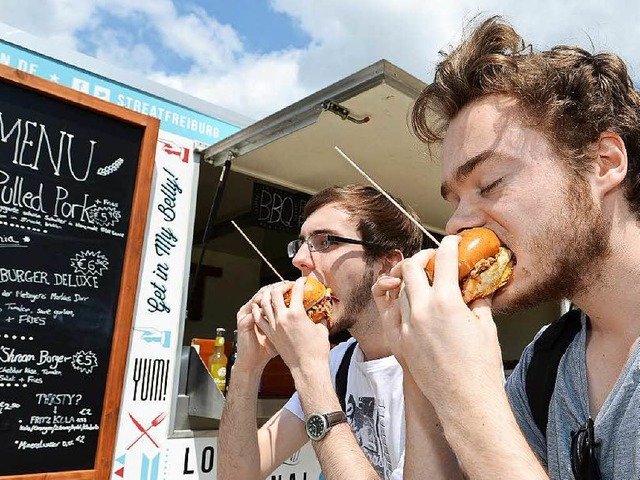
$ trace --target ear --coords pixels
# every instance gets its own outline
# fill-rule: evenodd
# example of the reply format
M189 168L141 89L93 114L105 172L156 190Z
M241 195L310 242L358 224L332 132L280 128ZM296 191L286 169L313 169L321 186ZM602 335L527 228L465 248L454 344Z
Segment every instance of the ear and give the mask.
M600 197L603 197L621 184L624 180L627 173L628 163L626 148L624 142L618 134L611 132L606 132L600 135L597 146L594 183Z
M393 267L404 259L403 253L399 249L395 249L386 253L379 261L377 275L380 276L384 274L388 274Z

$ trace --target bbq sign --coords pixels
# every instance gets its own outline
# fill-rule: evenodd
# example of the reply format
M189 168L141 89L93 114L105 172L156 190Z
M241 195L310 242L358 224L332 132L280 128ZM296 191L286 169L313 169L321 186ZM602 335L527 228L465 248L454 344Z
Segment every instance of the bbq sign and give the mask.
M101 430L110 431L102 422L114 336L120 312L134 299L123 300L120 294L134 214L144 226L144 215L134 203L145 128L55 96L65 92L59 86L49 92L44 81L3 68L0 77L0 448L3 453L0 476L61 471L94 470ZM91 99L91 104L103 105Z
M252 215L259 225L265 229L291 231L297 234L303 222L302 218L304 207L310 196L302 193L294 193L256 182L255 181L254 186L252 202Z

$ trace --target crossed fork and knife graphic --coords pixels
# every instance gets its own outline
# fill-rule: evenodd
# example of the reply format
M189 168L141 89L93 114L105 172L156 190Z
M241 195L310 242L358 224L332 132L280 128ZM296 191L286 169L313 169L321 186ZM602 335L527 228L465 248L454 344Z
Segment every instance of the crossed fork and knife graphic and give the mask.
M130 449L141 439L146 436L153 444L157 449L159 446L155 440L151 436L148 432L154 427L158 425L166 418L167 414L166 412L162 412L152 420L150 425L146 428L129 412L129 417L136 427L141 433L127 448L126 450Z

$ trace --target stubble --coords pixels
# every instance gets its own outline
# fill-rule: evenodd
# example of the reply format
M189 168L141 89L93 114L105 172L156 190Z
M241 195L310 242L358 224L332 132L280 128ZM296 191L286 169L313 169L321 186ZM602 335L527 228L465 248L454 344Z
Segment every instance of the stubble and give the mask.
M534 283L527 291L512 299L506 307L500 309L501 313L513 313L546 302L583 295L595 286L600 278L601 270L600 266L611 253L610 238L611 225L604 217L599 205L595 203L591 195L589 186L585 180L574 178L567 182L563 207L525 243L524 249L528 250L533 258L539 260L533 271L528 272Z

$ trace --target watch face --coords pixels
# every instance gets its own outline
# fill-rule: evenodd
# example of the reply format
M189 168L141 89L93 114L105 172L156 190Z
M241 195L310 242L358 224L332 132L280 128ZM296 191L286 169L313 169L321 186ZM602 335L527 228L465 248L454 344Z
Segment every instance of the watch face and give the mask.
M323 438L326 434L328 425L326 420L324 416L313 413L308 419L306 425L306 430L308 435L310 439L315 440L319 440Z

